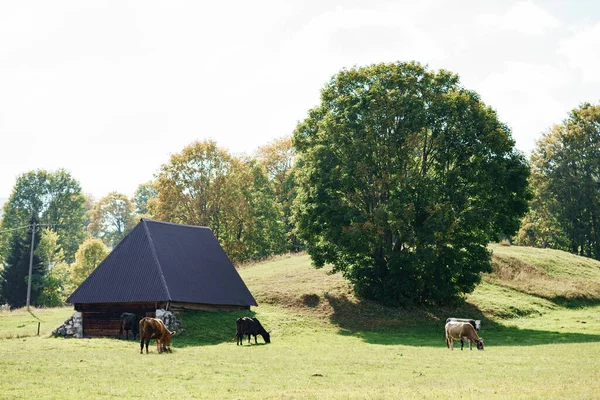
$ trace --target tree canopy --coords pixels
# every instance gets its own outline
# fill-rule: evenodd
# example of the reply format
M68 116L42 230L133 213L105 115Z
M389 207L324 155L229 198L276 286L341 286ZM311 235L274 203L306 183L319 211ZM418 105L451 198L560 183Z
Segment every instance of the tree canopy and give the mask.
M569 117L560 124L553 126L537 143L531 157L532 171L532 182L536 195L530 212L526 218L519 234L519 242L523 244L564 249L579 255L600 259L600 106L586 103L570 113Z
M97 238L92 238L85 240L79 248L76 254L75 261L72 266L71 275L71 281L75 287L79 286L94 270L106 257L109 253L109 251L101 240Z
M30 300L30 304L35 305L39 305L38 299L43 289L43 281L45 276L46 270L40 258L35 251L39 244L41 236L39 227L33 228L33 222L37 224L38 220L34 217L29 220L29 229L25 230L26 235L21 235L17 234L13 235L5 265L0 275L0 289L2 304L7 303L13 308L17 308L26 305L32 238L32 234L34 241L34 253L31 259L32 263L32 274Z
M181 152L172 156L170 162L162 165L154 186L158 195L149 203L149 212L157 218L164 221L210 227L232 261L237 262L263 257L272 254L282 247L279 242L285 239L279 213L271 187L264 170L250 160L234 157L211 141L193 142Z
M149 214L148 203L157 196L157 191L154 186L154 181L149 181L139 185L135 192L132 200L136 208L136 213L139 215L145 215Z
M63 250L67 260L72 261L79 244L85 239L85 211L84 206L85 200L79 184L68 172L61 170L50 172L43 170L38 170L25 173L18 177L9 200L4 205L4 212L0 229L6 231L27 225L33 215L43 226L47 226L59 234L59 243ZM12 238L19 231L11 231L13 234L5 234L0 237L0 261L8 255L8 248Z
M298 251L303 248L303 244L297 237L295 233L295 225L292 216L291 206L296 195L296 185L294 180L295 174L295 149L293 146L291 137L285 137L274 140L268 144L259 148L256 153L256 158L261 165L266 169L269 180L272 184L277 202L281 210L286 233L288 251Z
M458 76L445 70L431 71L417 63L394 63L342 70L322 89L321 102L295 130L294 144L300 156L297 173L298 193L294 208L298 234L308 243L308 251L317 268L329 263L352 282L358 295L390 304L426 303L447 303L472 290L480 280L480 272L490 271L490 257L486 245L501 234L510 235L516 233L530 197L527 181L530 169L523 155L515 151L509 128L498 120L496 113L482 102L477 94L460 86Z
M134 227L137 222L135 207L128 197L122 194L115 192L111 192L93 205L90 211L90 222L87 229L90 234L103 240L105 244L113 247Z

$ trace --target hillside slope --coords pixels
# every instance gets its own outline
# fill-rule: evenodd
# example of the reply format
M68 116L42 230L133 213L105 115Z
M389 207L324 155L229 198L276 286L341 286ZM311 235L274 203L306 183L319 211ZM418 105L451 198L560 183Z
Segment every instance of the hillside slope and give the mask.
M239 272L259 303L271 305L298 314L318 317L348 330L389 328L403 324L409 324L417 317L439 322L451 315L461 315L488 320L519 318L526 316L539 316L578 306L592 306L600 304L600 262L556 250L492 245L493 257L493 273L483 275L483 281L472 294L467 296L465 304L456 307L426 308L414 307L402 308L386 307L370 301L356 298L349 283L339 274L330 274L328 268L316 269L311 266L309 255L292 256L243 268Z
M557 302L562 302L566 304L576 304L582 301L597 302L600 298L600 261L575 255L559 250L543 249L528 247L491 245L490 247L493 252L493 272L485 277L486 281L515 289L519 291Z

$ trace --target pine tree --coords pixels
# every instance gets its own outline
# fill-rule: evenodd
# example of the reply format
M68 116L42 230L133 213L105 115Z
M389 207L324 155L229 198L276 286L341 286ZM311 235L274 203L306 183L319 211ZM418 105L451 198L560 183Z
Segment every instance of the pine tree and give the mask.
M0 281L2 298L2 303L8 303L12 309L22 307L26 304L29 267L32 234L34 234L34 250L40 242L41 237L40 230L36 228L34 233L31 227L34 221L37 222L33 217L30 221L30 227L25 237L17 231L13 236L10 251L2 272ZM45 271L43 264L38 256L34 254L32 267L31 304L36 304L42 288Z

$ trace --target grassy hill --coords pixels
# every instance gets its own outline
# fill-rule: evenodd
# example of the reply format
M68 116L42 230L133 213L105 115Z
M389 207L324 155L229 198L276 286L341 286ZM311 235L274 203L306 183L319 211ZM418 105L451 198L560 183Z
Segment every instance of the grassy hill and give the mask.
M491 248L493 252L493 273L485 277L485 281L557 303L570 307L586 304L600 304L600 262L592 259L582 257L558 250L524 247L492 245Z
M484 275L482 284L467 299L467 305L453 309L445 308L441 312L473 312L474 308L482 310L490 317L499 318L518 317L531 314L541 314L562 307L571 308L580 306L600 304L600 261L577 256L563 251L525 247L491 245L493 273ZM296 312L324 317L342 322L345 314L353 316L352 320L343 322L360 326L379 326L391 323L395 317L411 315L435 315L436 311L419 308L388 308L369 301L359 301L353 294L350 284L339 274L330 275L328 269L317 270L311 267L309 255L289 257L241 269L242 276L259 302L275 305Z
M384 331L427 332L444 324L448 316L461 316L483 320L483 331L504 325L522 324L525 318L547 328L551 327L560 332L566 318L560 317L561 324L553 324L552 320L561 315L578 315L585 310L600 305L600 262L557 250L510 246L490 245L493 255L493 273L484 275L483 281L472 294L466 296L465 304L455 307L414 307L402 308L386 307L371 301L356 298L349 283L339 274L331 274L329 268L317 269L311 267L309 255L295 255L280 257L274 260L242 267L239 272L260 305L247 315L261 314L263 309L276 310L279 316L308 317L312 324L329 325L350 334ZM62 309L41 310L13 313L11 330L6 324L6 318L0 317L0 337L31 337L37 330L37 322L41 323L41 335L48 334L73 312L70 306ZM223 329L213 329L214 333L203 331L201 337L192 337L193 341L209 343L232 339L232 321L240 312L233 312L231 316L224 312L223 323L213 319L210 326L219 326ZM569 329L584 334L589 323L600 325L600 317L583 315L575 318ZM193 325L204 325L206 321L196 321L196 314L190 312L184 322ZM579 313L568 313L578 309Z
M113 339L69 340L48 338L47 334L72 313L72 308L22 310L0 314L0 367L4 372L0 385L0 393L8 393L17 398L57 398L76 390L77 396L96 398L139 398L151 396L171 398L245 398L249 399L312 398L447 398L452 392L464 398L595 398L600 391L600 303L598 294L600 263L561 252L515 247L491 246L494 253L494 269L460 307L440 308L392 308L356 298L347 282L339 275L312 268L307 255L291 256L240 268L240 274L260 305L247 312L187 312L179 315L187 330L173 337L173 354L139 356L139 343ZM444 344L443 327L448 315L482 319L481 336L485 338L486 351L449 351ZM235 319L243 315L256 315L271 334L272 344L236 346L232 339L235 332ZM35 337L37 322L41 322L41 337ZM39 385L39 376L44 376L44 385Z

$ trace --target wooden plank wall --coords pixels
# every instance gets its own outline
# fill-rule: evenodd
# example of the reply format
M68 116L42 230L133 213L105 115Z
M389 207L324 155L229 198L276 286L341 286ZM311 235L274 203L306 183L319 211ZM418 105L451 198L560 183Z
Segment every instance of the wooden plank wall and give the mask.
M148 302L146 303L107 303L85 304L75 304L75 310L82 312L83 322L83 333L84 337L118 337L120 326L120 315L124 312L135 313L141 318L148 316L155 317L155 312L157 308L167 309L167 302ZM182 311L183 310L227 311L239 309L248 310L250 307L240 306L223 306L203 304L187 303L171 303L169 309Z
M120 326L120 315L124 312L129 312L137 314L141 318L147 316L155 317L155 309L165 307L166 303L153 303L112 303L90 304L76 304L75 309L82 312L83 322L83 333L84 337L118 337Z

